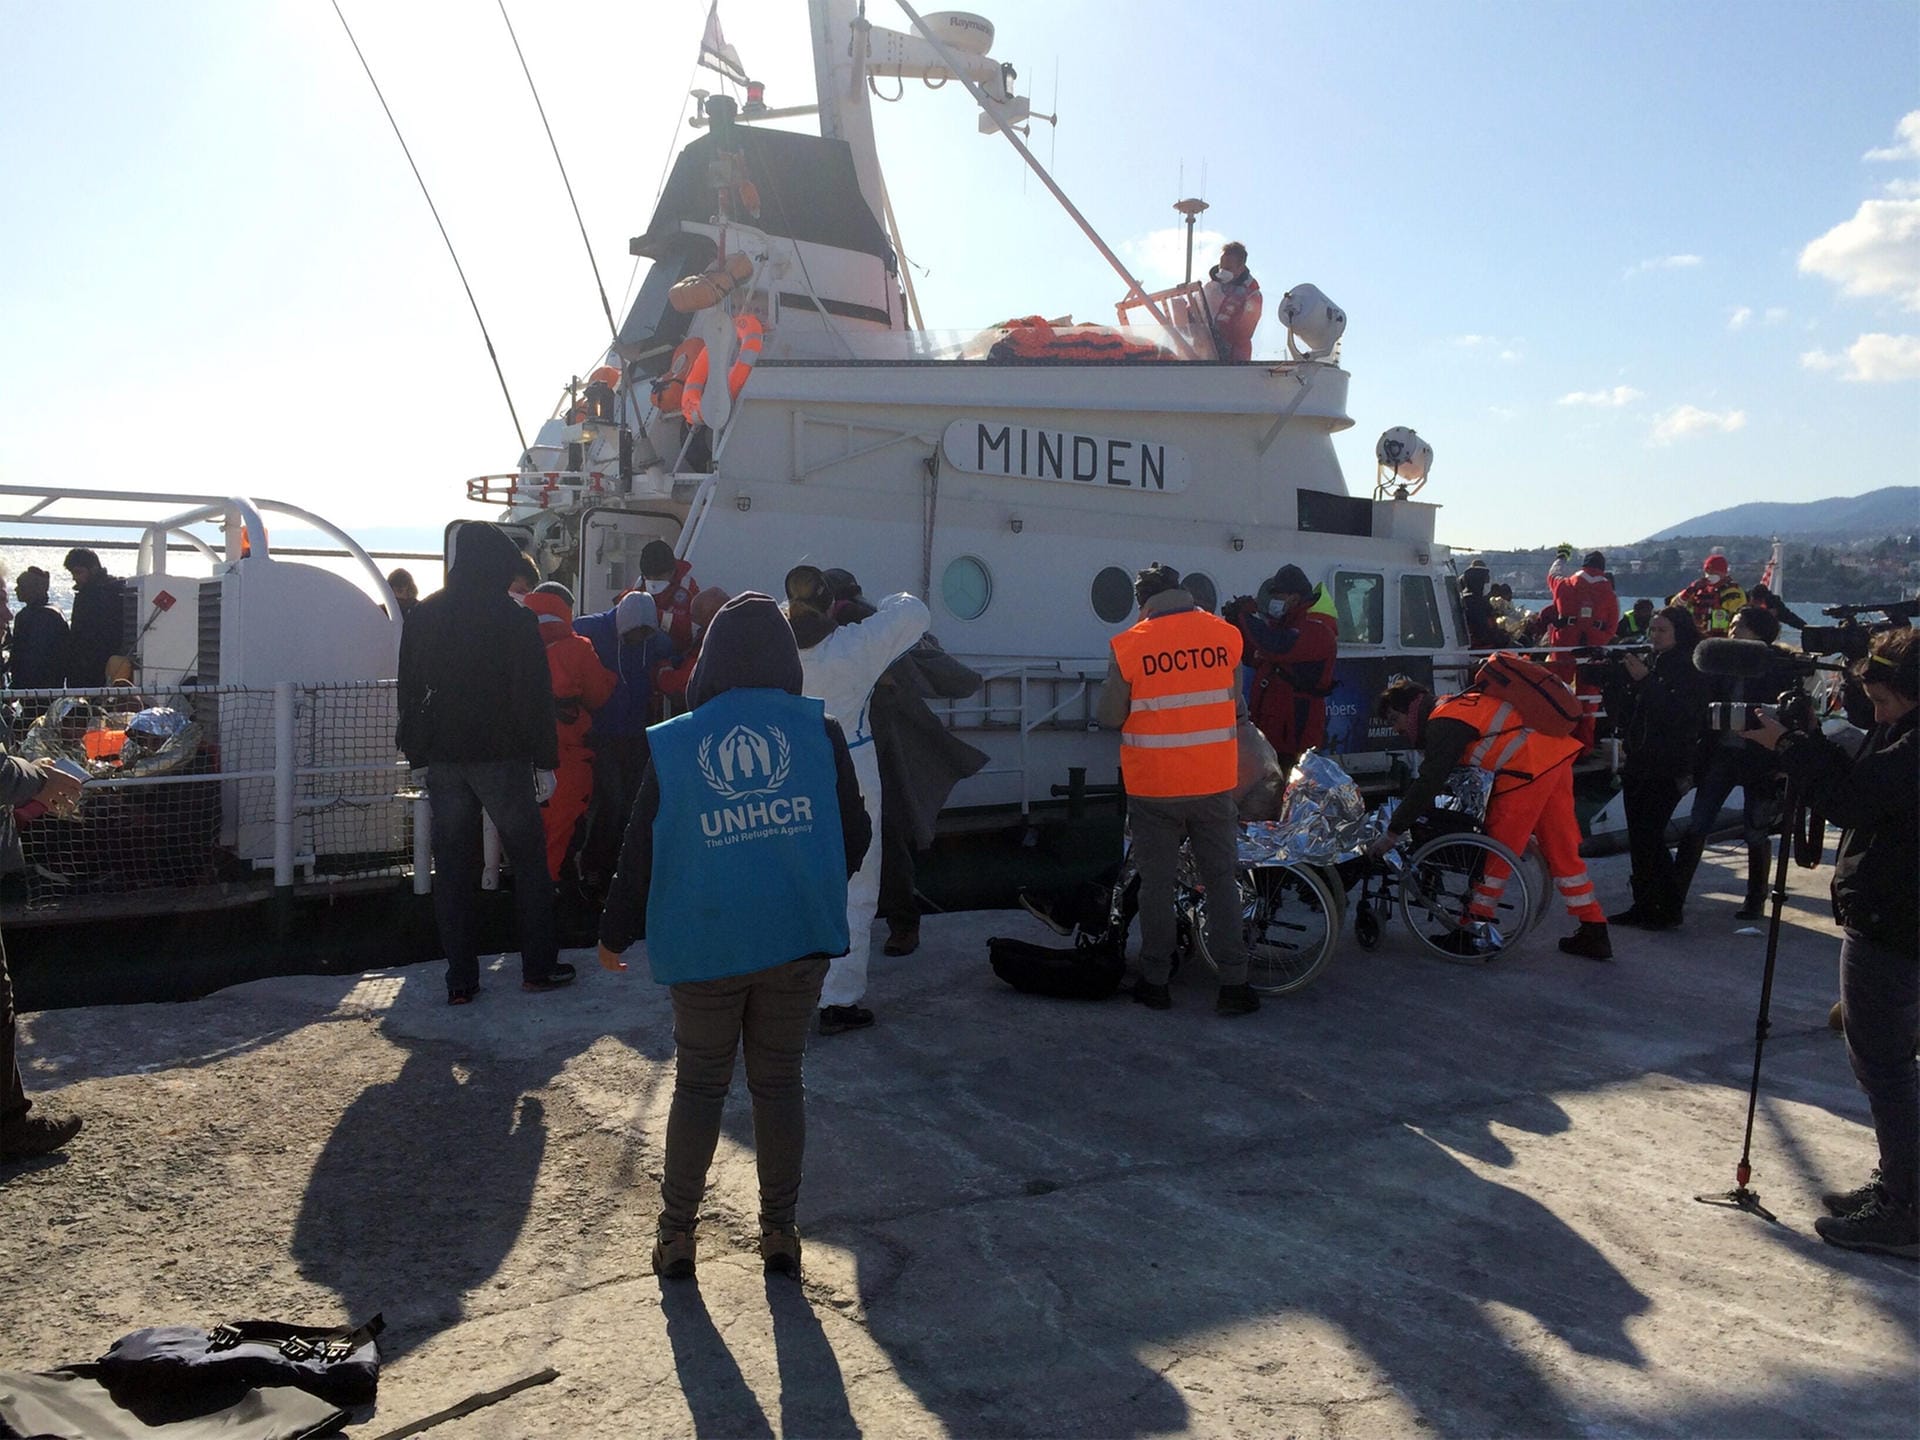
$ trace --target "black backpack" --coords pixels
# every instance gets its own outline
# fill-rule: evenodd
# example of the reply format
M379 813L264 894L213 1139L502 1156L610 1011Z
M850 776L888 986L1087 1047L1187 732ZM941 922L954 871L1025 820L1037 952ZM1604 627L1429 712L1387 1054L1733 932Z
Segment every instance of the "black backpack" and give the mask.
M1057 998L1105 1000L1118 992L1125 969L1121 947L1103 941L1079 943L1071 947L1048 947L1013 938L993 937L987 942L994 974L1020 992Z

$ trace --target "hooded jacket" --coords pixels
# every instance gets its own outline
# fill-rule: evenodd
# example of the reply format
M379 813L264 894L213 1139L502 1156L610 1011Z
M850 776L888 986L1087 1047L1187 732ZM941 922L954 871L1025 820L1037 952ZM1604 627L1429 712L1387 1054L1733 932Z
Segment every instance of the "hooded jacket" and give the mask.
M656 631L637 643L625 644L617 628L617 607L578 618L574 623L575 632L589 641L602 666L615 675L618 687L593 719L592 735L606 737L636 737L642 735L649 724L653 673L662 665L671 662L674 646L667 634Z
M472 522L459 529L455 560L443 589L419 602L403 629L399 661L399 747L412 765L519 761L540 769L555 769L558 762L553 693L536 615L515 602L507 590L519 552L511 537L490 522Z
M590 713L604 706L617 688L618 678L600 662L591 643L573 630L571 609L560 596L535 592L525 596L525 608L535 615L545 650L555 705L557 731L562 752L586 751L586 736L592 722Z
M748 591L727 602L709 626L687 693L692 712L656 728L660 730L700 719L697 712L710 701L737 691L764 691L799 697L803 673L791 630L772 598ZM623 951L648 934L656 848L662 837L655 835L663 798L660 778L651 762L643 776L601 922L600 939L610 950ZM871 828L841 725L830 715L821 717L826 741L831 750L845 877L857 872L871 842ZM702 837L674 835L670 840L676 845L700 846ZM765 965L780 964L802 956L770 952ZM666 981L699 977L655 974ZM844 892L836 904L844 919ZM686 778L676 775L669 783L680 783ZM756 903L767 904L764 893Z

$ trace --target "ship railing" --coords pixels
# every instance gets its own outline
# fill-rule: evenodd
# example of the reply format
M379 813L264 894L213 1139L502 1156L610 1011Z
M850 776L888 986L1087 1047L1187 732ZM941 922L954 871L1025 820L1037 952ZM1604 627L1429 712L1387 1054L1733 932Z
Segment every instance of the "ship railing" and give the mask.
M1072 733L1099 729L1095 711L1098 688L1105 675L1104 663L1070 658L1040 660L994 657L956 656L982 676L982 688L971 698L931 702L951 730L1016 734L1012 761L987 764L978 774L984 776L1017 776L1020 814L1029 814L1036 794L1045 797L1062 772L1051 756L1043 773L1036 755L1036 735L1049 731Z
M23 869L0 878L0 913L7 923L65 922L241 905L275 895L390 887L413 873L424 837L411 771L395 747L397 700L395 681L361 681L255 687L176 684L0 691L8 754L83 767L87 775L72 813L57 813L32 802L15 809ZM129 725L141 711L170 710L185 726L172 736L142 737L162 716Z

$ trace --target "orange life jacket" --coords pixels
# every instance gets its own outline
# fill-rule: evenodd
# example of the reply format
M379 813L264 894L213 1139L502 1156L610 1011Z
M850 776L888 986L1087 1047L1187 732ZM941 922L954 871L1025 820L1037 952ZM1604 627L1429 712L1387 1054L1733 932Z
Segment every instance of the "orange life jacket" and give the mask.
M1128 793L1147 798L1210 795L1233 790L1237 776L1235 683L1242 650L1241 634L1230 622L1196 608L1148 617L1110 641L1120 674L1130 688L1131 704L1122 732L1121 767Z

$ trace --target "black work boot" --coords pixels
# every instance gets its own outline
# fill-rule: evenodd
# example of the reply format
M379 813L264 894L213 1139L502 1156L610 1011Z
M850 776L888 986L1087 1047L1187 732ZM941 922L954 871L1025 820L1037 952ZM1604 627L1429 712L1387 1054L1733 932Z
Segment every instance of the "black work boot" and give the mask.
M1680 919L1705 847L1705 839L1688 832L1682 836L1676 849L1673 907L1673 918L1677 924Z
M1747 842L1747 877L1745 903L1736 913L1735 918L1744 921L1758 920L1765 915L1770 876L1771 846L1767 840Z
M1216 1000L1216 1012L1223 1016L1234 1017L1254 1013L1260 1009L1260 997L1248 983L1243 983L1236 985L1221 985Z
M1820 1216L1814 1222L1816 1231L1826 1242L1844 1248L1877 1252L1910 1258L1920 1258L1920 1216L1912 1204L1901 1202L1882 1189L1855 1210L1843 1216Z
M77 1115L55 1118L40 1114L21 1115L0 1128L0 1162L43 1157L61 1149L83 1129L83 1121Z
M1881 1171L1877 1166L1864 1184L1846 1192L1830 1192L1822 1195L1822 1204L1831 1215L1842 1216L1854 1213L1870 1201L1885 1194Z
M1561 939L1558 943L1559 949L1564 953L1594 960L1610 960L1613 956L1607 922L1582 921L1573 935Z
M1167 984L1157 984L1141 979L1134 984L1131 991L1132 999L1150 1009L1163 1011L1171 1009L1173 1004L1170 988Z

